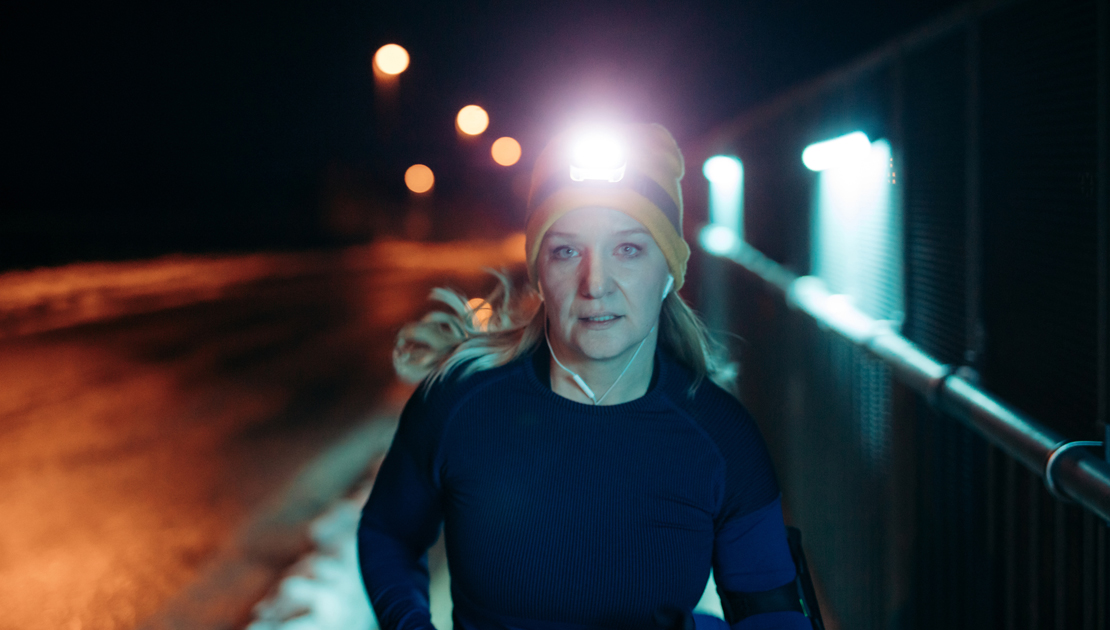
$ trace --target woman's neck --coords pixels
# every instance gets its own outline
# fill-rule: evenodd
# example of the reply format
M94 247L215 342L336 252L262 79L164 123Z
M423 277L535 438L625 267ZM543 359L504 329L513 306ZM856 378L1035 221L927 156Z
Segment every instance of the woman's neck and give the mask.
M551 388L557 394L565 398L586 404L614 405L634 400L646 394L650 386L654 367L654 358L658 332L653 328L645 339L615 357L605 360L595 360L573 356L569 351L561 350L551 343L550 374ZM586 386L582 387L573 377L576 373Z

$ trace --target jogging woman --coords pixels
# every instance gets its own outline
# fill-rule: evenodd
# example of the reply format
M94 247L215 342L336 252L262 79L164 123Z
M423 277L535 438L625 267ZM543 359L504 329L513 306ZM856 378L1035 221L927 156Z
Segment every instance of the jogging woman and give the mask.
M567 133L555 138L538 158L532 177L525 247L531 289L518 296L507 286L489 300L494 315L483 324L459 295L438 289L437 295L455 311L435 313L401 330L394 362L403 374L425 377L403 411L397 433L363 512L358 537L361 570L369 597L383 630L431 629L426 551L444 530L456 630L594 630L725 627L726 621L691 614L712 571L733 629L811 628L791 591L795 573L785 533L779 491L764 443L746 408L716 383L727 381L727 366L698 318L677 293L684 283L689 248L682 235L682 155L670 134L659 125L627 125L602 134Z

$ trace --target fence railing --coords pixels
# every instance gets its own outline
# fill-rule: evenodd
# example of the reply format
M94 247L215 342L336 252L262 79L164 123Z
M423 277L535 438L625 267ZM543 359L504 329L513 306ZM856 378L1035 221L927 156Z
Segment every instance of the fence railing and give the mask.
M787 303L812 317L820 327L838 335L865 350L888 366L896 379L925 398L931 406L959 419L989 442L997 446L1044 480L1052 494L1064 501L1073 500L1110 523L1110 455L1105 459L1077 446L1101 445L1110 453L1107 443L1074 441L981 390L958 366L948 365L936 360L898 333L891 322L875 319L855 308L845 296L831 295L821 280L811 276L799 277L747 244L738 242L730 251L709 253L736 263L782 293Z

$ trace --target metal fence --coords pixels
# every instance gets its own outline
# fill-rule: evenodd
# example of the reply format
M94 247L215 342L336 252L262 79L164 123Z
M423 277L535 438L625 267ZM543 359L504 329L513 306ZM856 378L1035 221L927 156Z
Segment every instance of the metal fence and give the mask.
M859 302L875 319L893 319L907 339L942 364L961 367L961 382L970 383L1071 440L1102 440L1107 427L1108 114L1108 1L1078 2L991 2L970 4L854 64L783 96L712 133L688 158L731 152L744 162L745 239L772 261L801 276L823 267L815 238L820 181L799 160L805 145L859 129L890 144L892 204L900 216L899 234L871 235L869 239L895 238L897 247L878 250L873 266L894 255L895 282L871 282ZM843 628L1110 628L1110 538L1107 525L1092 512L1052 497L1029 461L992 445L975 426L958 420L894 378L890 367L864 348L826 329L770 284L739 265L705 257L692 263L702 279L698 300L715 324L740 335L741 397L762 422L784 489L789 518L803 529L825 605ZM688 207L696 208L706 192L687 182ZM823 278L836 294L840 278ZM904 309L889 310L896 294Z

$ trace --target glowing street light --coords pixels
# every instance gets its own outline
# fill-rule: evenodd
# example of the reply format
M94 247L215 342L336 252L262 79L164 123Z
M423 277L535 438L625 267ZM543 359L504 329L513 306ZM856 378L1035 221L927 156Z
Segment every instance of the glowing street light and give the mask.
M415 164L407 169L404 176L406 186L414 193L424 193L430 191L434 184L434 176L432 170L424 164Z
M823 171L833 167L864 162L871 154L871 144L867 136L863 132L857 131L839 137L809 145L803 152L802 160L806 167L813 171Z
M737 241L744 240L743 219L743 165L737 157L725 155L717 155L710 158L704 163L702 171L709 183L709 217L711 225L729 230ZM722 242L724 232L716 231L716 243Z
M495 140L491 148L491 155L496 163L503 166L511 166L519 161L522 151L520 144L514 139L510 137L503 137Z
M387 44L378 49L373 58L373 64L378 70L387 75L397 75L403 72L408 67L410 59L407 50L396 44Z
M739 184L742 177L742 167L740 161L734 157L722 155L718 155L708 159L703 166L703 174L710 183L720 185L728 185L735 186Z
M740 243L738 236L734 230L722 225L711 224L704 227L699 234L699 241L702 247L711 253L722 256L726 256L732 253Z
M462 108L457 115L456 122L459 130L463 133L469 135L478 135L484 132L489 124L489 117L486 111L482 108L476 105L469 105Z

